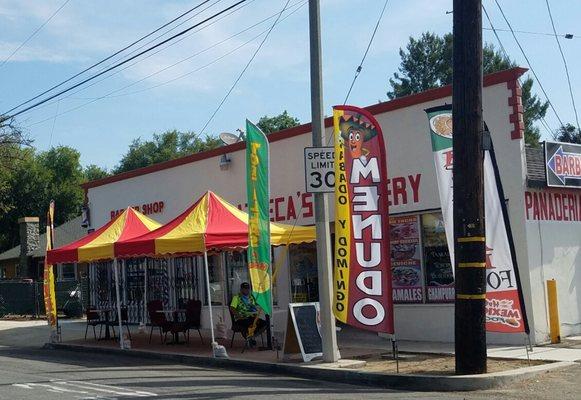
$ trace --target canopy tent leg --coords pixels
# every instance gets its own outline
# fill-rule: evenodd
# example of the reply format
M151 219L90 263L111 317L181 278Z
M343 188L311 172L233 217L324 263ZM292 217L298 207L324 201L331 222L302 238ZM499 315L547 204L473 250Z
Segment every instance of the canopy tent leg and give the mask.
M147 260L145 257L142 262L143 263L144 271L144 282L143 301L144 305L143 306L143 320L142 324L144 328L147 324L147 317L148 313L147 306L147 297L148 293L147 289L148 283L148 278L147 274L148 270L148 265Z
M121 311L120 295L119 282L119 267L117 258L114 258L113 262L113 266L115 279L116 301L117 309L117 316L119 328L120 348L124 349L125 347L122 328Z
M210 288L209 273L208 263L208 259L207 250L204 253L204 260L205 276L207 293L207 297L209 309L210 324L211 330L211 343L213 348L217 344L215 341L214 329L212 309L212 305Z

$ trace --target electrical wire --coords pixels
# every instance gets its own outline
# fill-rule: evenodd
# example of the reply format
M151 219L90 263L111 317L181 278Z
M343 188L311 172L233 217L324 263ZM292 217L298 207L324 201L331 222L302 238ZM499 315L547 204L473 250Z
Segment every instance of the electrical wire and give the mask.
M105 75L104 77L93 82L83 86L61 99L67 99L96 85L111 78L136 65L171 47L176 45L195 34L204 30L224 19L252 3L257 0L249 0L245 3L240 5L240 7L233 9L208 23L199 29L189 32L188 34L181 37L154 52L148 54L132 63L114 71L113 73ZM129 53L125 56L116 61L117 62L124 59L131 54L151 43L161 36L163 36L177 27L182 24L180 24ZM60 99L56 99L52 101L39 106L38 109L45 108L55 103ZM211 7L221 0L219 0L209 6ZM183 22L186 22L197 15L197 14ZM112 64L99 71L100 72L112 65ZM208 9L207 8L201 11L202 12Z
M249 67L261 49L279 20L282 15L287 8L291 0L287 0L284 7L280 12L275 21L270 28L266 35L261 42L251 57L221 101L210 117L199 132L198 135L202 135L205 130L219 111L225 102L243 76L246 71Z
M497 32L499 28L495 28L489 15L483 3L482 8L487 19L496 38L498 42L502 52L505 58L509 59L509 56ZM543 125L550 135L551 135L553 131L550 127L543 116L540 119ZM519 76L518 81L521 87L523 86L522 81Z
M9 116L11 118L21 114L34 108L76 88L106 73L119 67L136 58L153 50L158 47L175 39L183 35L201 25L213 19L235 7L247 1L248 0L239 0L238 2L220 11L184 30L174 35L169 38L150 47L131 57L112 66L107 69L96 74L80 82L42 100L32 105Z
M2 68L15 54L43 29L61 10L68 4L70 0L66 0L57 10L53 12L53 14L47 19L30 35L14 50L0 63L0 68Z
M265 29L259 34L209 63L197 69L190 71L166 81L160 83L152 86L134 91L113 96L109 94L104 96L100 96L97 98L76 98L80 100L91 100L107 98L116 98L145 92L174 82L192 74L213 64L249 44L269 31L269 29ZM198 56L260 25L277 16L278 12L274 14L214 44L175 63L154 72L134 82L116 90L115 92L126 89L161 73L182 63ZM286 19L295 13L309 1L305 0L294 3L286 9L289 10L297 6L297 8L284 17L280 19L279 23Z
M568 87L575 116L578 131L581 132L581 128L579 122L578 114L575 102L575 100L572 88L570 75L569 70L565 56L556 31L555 25L550 6L549 0L545 0L553 31L564 66L566 74L567 81L568 83Z
M367 46L361 61L358 66L344 101L343 104L344 106L346 104L356 81L363 68L363 65L369 51L375 36L380 25L386 8L388 4L389 0L386 0L384 4L376 24Z
M155 72L137 81L112 91L104 95L94 98L84 99L89 101L80 105L64 111L55 116L58 117L77 110L100 100L108 98L113 98L131 95L141 93L147 91L166 85L207 68L249 44L266 33L270 31L270 29L265 30L238 46L208 63L194 70L188 72L164 82L155 85L150 87L127 93L123 93L118 95L113 95L116 93L126 89L138 83L162 72L167 69L195 56L199 55L227 41L238 35L271 19L280 13L276 13L241 31L189 57L161 70ZM297 8L284 17L279 20L278 24L300 10L304 5L308 3L308 0L295 3L286 9ZM25 126L28 128L49 121L54 117L49 117L42 120L31 123Z
M556 33L541 32L527 31L518 30L514 30L515 33L534 35L544 36L548 36L553 37ZM568 39L579 38L581 38L581 36L572 34L557 34L557 36ZM496 31L503 32L510 32L510 30L506 29L496 28ZM484 30L493 30L494 28L483 27Z
M548 102L550 107L554 113L558 120L562 127L563 123L553 104L550 100L547 93L531 63L516 35L502 8L499 3L498 0L494 0L511 32L512 35L528 65L540 88Z
M60 87L92 69L104 63L149 37L175 22L210 1L211 0L206 0L197 5L156 29L138 39L107 57L95 63L90 66L48 89L26 101L19 104L6 112L8 114L20 107L27 104ZM166 34L209 8L208 7L170 30L159 36L156 39ZM213 5L219 1L216 1Z

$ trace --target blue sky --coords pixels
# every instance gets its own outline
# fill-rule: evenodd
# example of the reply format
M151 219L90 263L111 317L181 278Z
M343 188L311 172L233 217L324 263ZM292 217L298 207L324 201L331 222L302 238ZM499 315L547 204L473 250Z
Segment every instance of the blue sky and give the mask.
M245 7L174 45L86 89L19 117L19 121L41 150L60 144L75 147L81 152L83 165L93 163L108 168L115 166L133 138L145 138L168 129L200 130L260 42L260 38L250 41L270 26L272 19L200 54L205 49L280 11L287 0L251 0ZM143 0L139 1L71 0L49 24L0 69L0 114L121 48L190 8L200 1ZM250 68L205 133L214 134L243 127L245 118L256 120L264 115L275 115L286 109L305 123L310 120L308 33L307 6L298 7L304 0L290 0L292 14L277 25ZM409 36L416 36L427 30L444 34L452 29L452 0L391 0L364 67L350 98L350 103L365 106L386 99L389 78L399 65L398 49L407 43ZM384 0L321 0L324 61L324 93L325 109L342 102L382 6ZM575 122L563 65L553 36L518 34L519 39L563 122ZM63 0L0 0L0 61L4 59L62 4ZM522 1L498 0L516 31L552 32L544 0ZM558 32L581 35L578 25L581 8L575 1L550 0ZM561 39L572 77L574 96L581 85L581 36L571 40ZM509 32L498 32L510 55L522 65L527 65ZM493 0L483 0L496 28L507 28ZM222 0L195 19L207 16L236 1ZM560 123L550 110L545 121L554 130ZM485 41L498 44L491 31L484 31ZM192 57L162 72L151 75L188 57ZM549 138L547 130L541 127L544 137ZM193 24L193 20L174 31Z

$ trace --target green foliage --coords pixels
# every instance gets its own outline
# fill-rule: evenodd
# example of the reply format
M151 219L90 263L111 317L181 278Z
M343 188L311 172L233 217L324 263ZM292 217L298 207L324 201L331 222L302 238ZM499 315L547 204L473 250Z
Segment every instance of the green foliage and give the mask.
M105 169L98 166L94 164L90 164L85 167L83 171L85 181L89 181L88 182L96 180L102 179L110 175L108 171Z
M256 125L266 134L294 127L299 125L300 123L299 119L294 117L290 116L286 110L277 116L271 117L263 116Z
M0 215L0 248L4 250L18 244L19 237L17 221L19 217L30 216L39 216L43 222L50 200L55 200L55 224L59 225L79 215L83 199L83 191L80 185L85 179L80 163L80 155L78 151L66 146L59 146L43 152L37 152L31 148L21 148L17 150L17 156L10 169L1 169L0 174L0 206L3 211Z
M572 124L569 123L564 126L561 126L554 135L554 139L560 142L564 142L577 144L581 144L581 131Z
M522 101L524 113L523 117L525 128L525 142L526 144L536 148L540 147L540 131L538 127L534 125L535 122L543 118L546 114L549 104L548 102L544 102L539 99L537 95L533 95L532 92L533 80L529 77L522 82Z
M389 81L392 89L386 93L392 99L428 90L452 83L453 63L453 36L449 33L442 36L425 31L419 39L410 38L405 50L400 48L401 63L397 71ZM522 93L522 99L524 112L525 132L525 143L534 146L539 146L540 133L538 127L533 126L537 121L545 116L548 106L548 102L542 102L537 96L532 94L533 79L528 78L523 82ZM483 73L487 74L511 68L517 65L514 61L497 51L493 45L485 44L483 48Z
M119 164L112 172L116 174L129 171L192 154L216 148L221 145L220 139L208 136L201 138L192 132L180 132L176 130L172 130L159 134L154 134L153 139L149 141L142 141L140 138L136 139L130 144L128 152L123 156Z
M449 33L442 36L428 32L424 32L419 40L410 37L406 50L400 49L401 64L397 71L389 81L392 88L386 95L391 99L417 93L452 83L453 73L453 35ZM483 68L484 74L490 73L515 67L515 63L495 50L494 45L486 44L483 49Z

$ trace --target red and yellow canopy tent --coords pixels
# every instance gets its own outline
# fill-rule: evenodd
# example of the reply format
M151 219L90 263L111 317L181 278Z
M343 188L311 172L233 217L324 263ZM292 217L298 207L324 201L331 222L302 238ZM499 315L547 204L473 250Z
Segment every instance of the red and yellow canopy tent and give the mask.
M115 244L115 254L119 257L123 258L143 256L153 257L192 254L203 254L210 320L212 343L214 343L214 331L207 256L208 252L248 248L248 214L240 210L211 191L207 191L202 197L180 215L160 228L136 238L120 241ZM277 246L316 241L316 228L270 223L271 245Z
M191 255L204 255L206 285L209 289L209 279L207 253L237 249L248 248L248 214L240 210L211 191L207 191L201 198L177 217L163 226L131 208L127 208L124 212L98 230L75 242L47 252L47 258L50 263L86 262L104 260L113 260L116 284L117 300L119 296L117 259L137 257L159 257ZM311 242L316 241L316 232L314 227L309 227L270 223L271 245L278 246ZM212 337L212 343L214 338L211 303L211 298L208 299ZM117 301L117 310L120 316L120 303ZM208 297L211 291L207 290Z
M248 214L242 211L211 191L207 191L204 195L178 217L159 228L141 236L115 243L115 253L117 257L123 258L143 256L153 257L188 254L202 254L207 252L234 249L248 248ZM271 235L271 245L277 246L316 241L315 227L308 227L271 223L270 227Z
M87 262L102 260L111 260L116 257L114 244L120 241L128 240L145 234L160 227L160 224L132 208L127 208L121 213L101 228L74 242L56 249L47 251L47 260L49 264Z
M83 262L87 262L105 260L113 260L114 264L115 284L117 304L118 323L121 324L121 306L119 300L120 296L119 283L119 275L114 245L118 242L140 236L162 226L159 223L147 217L143 214L131 208L127 208L121 213L109 222L99 229L76 241L62 247L48 251L46 256L49 264ZM123 339L121 334L122 330L120 325L120 342L122 349L124 346Z

